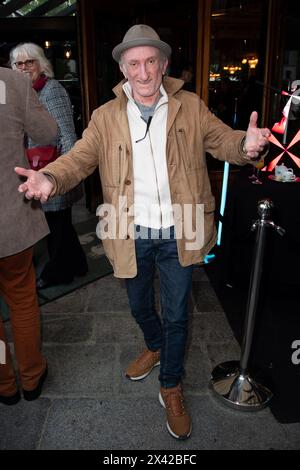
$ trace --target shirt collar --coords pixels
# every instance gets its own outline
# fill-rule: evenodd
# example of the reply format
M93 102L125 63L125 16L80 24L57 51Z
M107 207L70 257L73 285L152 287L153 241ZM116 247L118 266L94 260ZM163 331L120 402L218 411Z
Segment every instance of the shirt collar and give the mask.
M126 81L122 86L124 92L129 100L136 106L136 104L132 96L132 88L128 81ZM167 103L168 101L168 96L162 84L161 83L160 90L160 95L161 95L156 105L156 108L162 104Z

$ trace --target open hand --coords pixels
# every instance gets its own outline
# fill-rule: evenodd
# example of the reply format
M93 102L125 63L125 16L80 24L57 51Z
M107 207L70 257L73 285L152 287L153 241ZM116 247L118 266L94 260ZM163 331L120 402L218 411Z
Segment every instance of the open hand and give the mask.
M15 172L19 175L28 179L18 187L18 191L25 194L24 195L28 200L33 199L40 200L43 204L47 201L54 188L53 183L42 173L32 170L24 169L26 168L16 167Z

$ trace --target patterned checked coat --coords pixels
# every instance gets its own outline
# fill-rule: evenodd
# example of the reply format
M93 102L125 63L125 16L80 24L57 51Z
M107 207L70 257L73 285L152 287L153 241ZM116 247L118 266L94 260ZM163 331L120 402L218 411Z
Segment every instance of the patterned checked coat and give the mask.
M48 79L44 87L38 94L40 102L54 118L56 120L59 130L58 136L56 140L52 142L52 145L56 145L59 149L61 155L62 155L69 151L73 146L77 139L74 126L73 117L73 113L69 96L64 87L55 79ZM53 198L48 202L42 205L44 211L57 211L65 209L72 206L76 202L83 196L83 189L82 184L80 184L62 196L57 196ZM28 147L30 148L38 145L29 138Z

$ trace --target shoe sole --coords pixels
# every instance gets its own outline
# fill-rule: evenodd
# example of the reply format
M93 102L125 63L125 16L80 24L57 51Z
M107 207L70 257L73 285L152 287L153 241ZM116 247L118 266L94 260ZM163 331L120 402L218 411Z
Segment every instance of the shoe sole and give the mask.
M136 381L141 380L148 376L152 371L154 368L160 365L160 361L159 361L155 364L154 364L152 368L146 373L140 376L136 377L129 376L129 375L125 373L125 376L129 379L133 381Z
M183 436L179 436L173 432L169 425L168 421L167 420L166 425L167 429L170 435L176 439L179 440L186 440L190 437L192 430L192 426L191 426L188 434ZM161 392L159 392L159 401L162 406L166 409L166 407L164 401L162 397Z

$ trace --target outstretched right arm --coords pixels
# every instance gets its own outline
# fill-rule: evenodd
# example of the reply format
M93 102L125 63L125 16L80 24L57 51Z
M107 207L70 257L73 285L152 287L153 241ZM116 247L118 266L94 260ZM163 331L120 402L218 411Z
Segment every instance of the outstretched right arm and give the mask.
M54 182L52 182L50 178L43 173L32 170L28 170L20 167L16 167L15 172L20 176L27 178L25 182L18 187L18 191L25 194L23 195L28 199L34 199L39 200L43 203L45 203L54 191L55 187Z
M18 167L14 169L18 175L27 178L19 187L18 190L23 193L27 199L38 199L43 203L47 201L49 197L59 194L63 194L67 192L92 173L98 165L101 152L101 140L98 128L101 125L97 116L98 109L93 114L87 129L83 133L82 137L71 150L37 172Z

